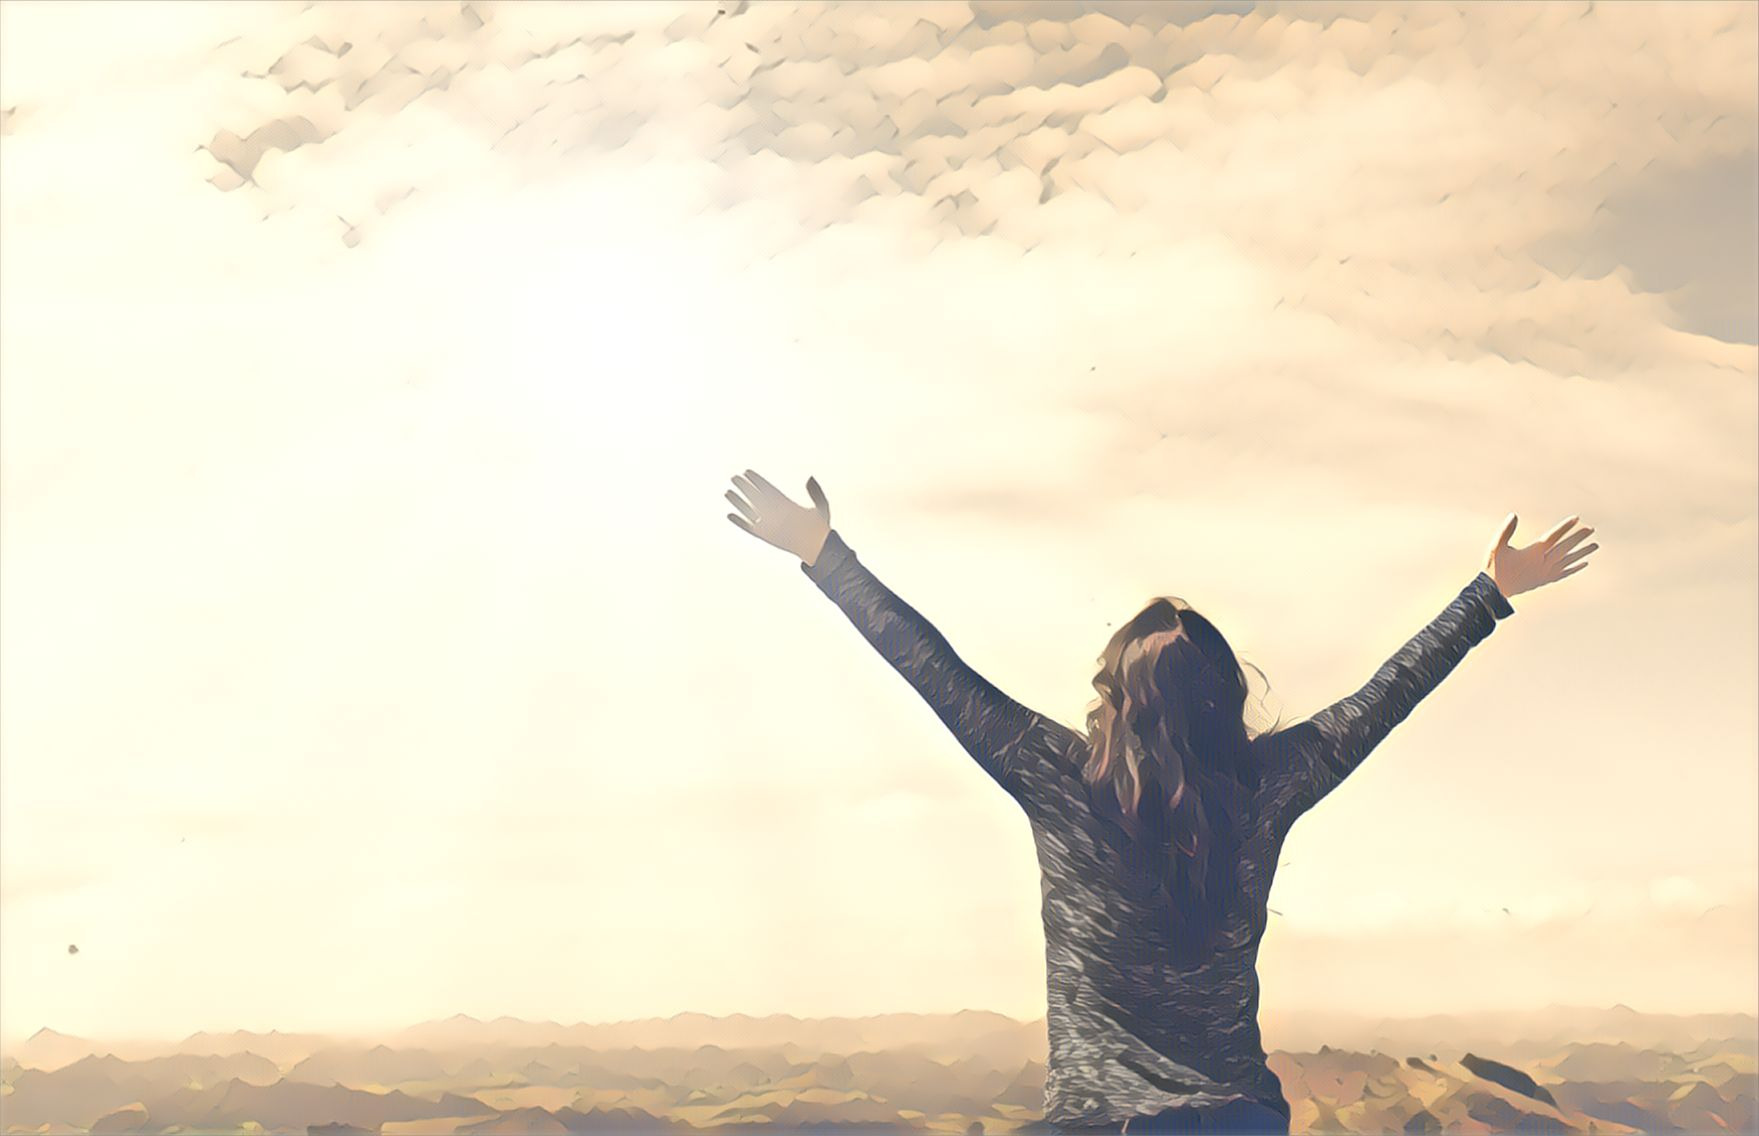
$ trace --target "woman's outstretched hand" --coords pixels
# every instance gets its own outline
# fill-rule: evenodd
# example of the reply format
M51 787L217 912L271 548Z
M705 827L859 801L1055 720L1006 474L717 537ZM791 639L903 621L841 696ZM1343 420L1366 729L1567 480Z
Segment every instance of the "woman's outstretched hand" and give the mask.
M732 480L738 491L730 490L725 495L740 512L727 514L729 520L751 534L776 547L794 554L809 566L815 563L830 530L829 502L814 478L807 479L807 492L813 503L813 508L805 508L795 503L753 470L748 470L742 475L735 475Z
M1535 543L1517 549L1508 543L1518 523L1518 516L1511 514L1489 551L1485 570L1506 598L1558 581L1586 567L1588 555L1598 548L1597 544L1576 547L1595 530L1591 528L1572 528L1579 519L1576 515L1566 518Z

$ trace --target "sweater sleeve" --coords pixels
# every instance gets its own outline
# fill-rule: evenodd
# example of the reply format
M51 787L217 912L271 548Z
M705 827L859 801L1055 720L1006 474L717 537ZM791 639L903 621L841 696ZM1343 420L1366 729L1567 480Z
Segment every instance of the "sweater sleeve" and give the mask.
M1297 814L1317 803L1354 771L1397 724L1458 665L1470 649L1493 632L1496 623L1514 611L1488 574L1481 572L1427 625L1390 657L1358 691L1322 709L1308 720L1312 744L1295 747L1291 773L1295 780L1291 793Z
M1021 755L1027 735L1042 721L1039 715L1008 697L959 658L944 637L923 617L896 595L859 561L834 529L813 565L801 564L802 571L831 598L866 639L919 694L986 773L1025 806Z

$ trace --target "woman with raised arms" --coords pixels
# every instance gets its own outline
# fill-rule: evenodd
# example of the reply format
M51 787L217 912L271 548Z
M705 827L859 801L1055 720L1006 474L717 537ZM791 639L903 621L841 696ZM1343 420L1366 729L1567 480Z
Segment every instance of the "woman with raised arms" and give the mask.
M1049 1042L1043 1125L1055 1131L1176 1131L1288 1133L1291 1111L1260 1042L1256 959L1279 850L1294 821L1324 798L1513 610L1509 599L1579 572L1595 548L1573 515L1525 548L1509 544L1518 520L1512 513L1490 547L1483 569L1356 691L1298 723L1256 734L1246 726L1246 677L1224 637L1211 622L1177 597L1158 597L1117 630L1103 651L1094 684L1099 696L1081 733L1019 704L966 664L932 625L875 577L831 526L828 500L814 479L806 483L811 506L800 506L750 469L734 479L732 523L800 560L802 570L926 701L969 755L1021 806L1030 822L1042 875Z

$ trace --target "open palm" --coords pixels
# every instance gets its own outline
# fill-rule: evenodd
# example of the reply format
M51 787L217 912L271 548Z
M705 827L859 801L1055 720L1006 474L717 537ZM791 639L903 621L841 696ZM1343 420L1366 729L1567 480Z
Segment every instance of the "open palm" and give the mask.
M1561 580L1587 567L1587 557L1599 547L1595 542L1578 548L1585 538L1593 533L1593 528L1572 528L1580 518L1573 516L1567 517L1535 543L1519 548L1510 545L1509 541L1518 523L1518 516L1511 514L1489 551L1485 570L1506 598Z
M728 490L726 497L740 512L728 514L728 519L740 528L774 546L792 553L809 565L815 562L830 530L830 517L828 501L815 479L809 477L806 488L814 506L807 508L795 503L752 469L731 478L738 491Z

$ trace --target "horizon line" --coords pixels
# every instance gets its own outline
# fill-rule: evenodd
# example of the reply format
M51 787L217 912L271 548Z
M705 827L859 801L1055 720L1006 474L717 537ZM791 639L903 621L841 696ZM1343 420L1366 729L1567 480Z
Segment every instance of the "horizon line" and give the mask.
M200 1037L221 1038L242 1034L260 1037L317 1037L344 1040L370 1038L449 1024L552 1026L564 1030L673 1023L682 1018L704 1018L712 1022L789 1020L802 1023L867 1022L885 1018L951 1018L982 1015L997 1017L1025 1027L1045 1021L1044 1013L1025 1018L997 1010L967 1008L935 1011L904 1010L862 1014L803 1015L784 1011L761 1013L738 1011L718 1014L686 1009L665 1015L565 1023L552 1019L528 1019L506 1014L484 1019L464 1012L402 1024L374 1028L304 1029L201 1028L178 1036L127 1034L69 1034L46 1024L25 1037L0 1032L0 1050L9 1049L48 1034L78 1042L175 1044ZM1273 1012L1276 1017L1327 1017L1376 1024L1415 1022L1438 1018L1470 1018L1559 1012L1623 1013L1650 1018L1739 1017L1759 1021L1759 1007L1721 1010L1643 1011L1619 1001L1611 1006L1551 1003L1541 1006L1482 1008L1402 1014L1379 1014L1357 1010L1316 1007L1290 1008Z

